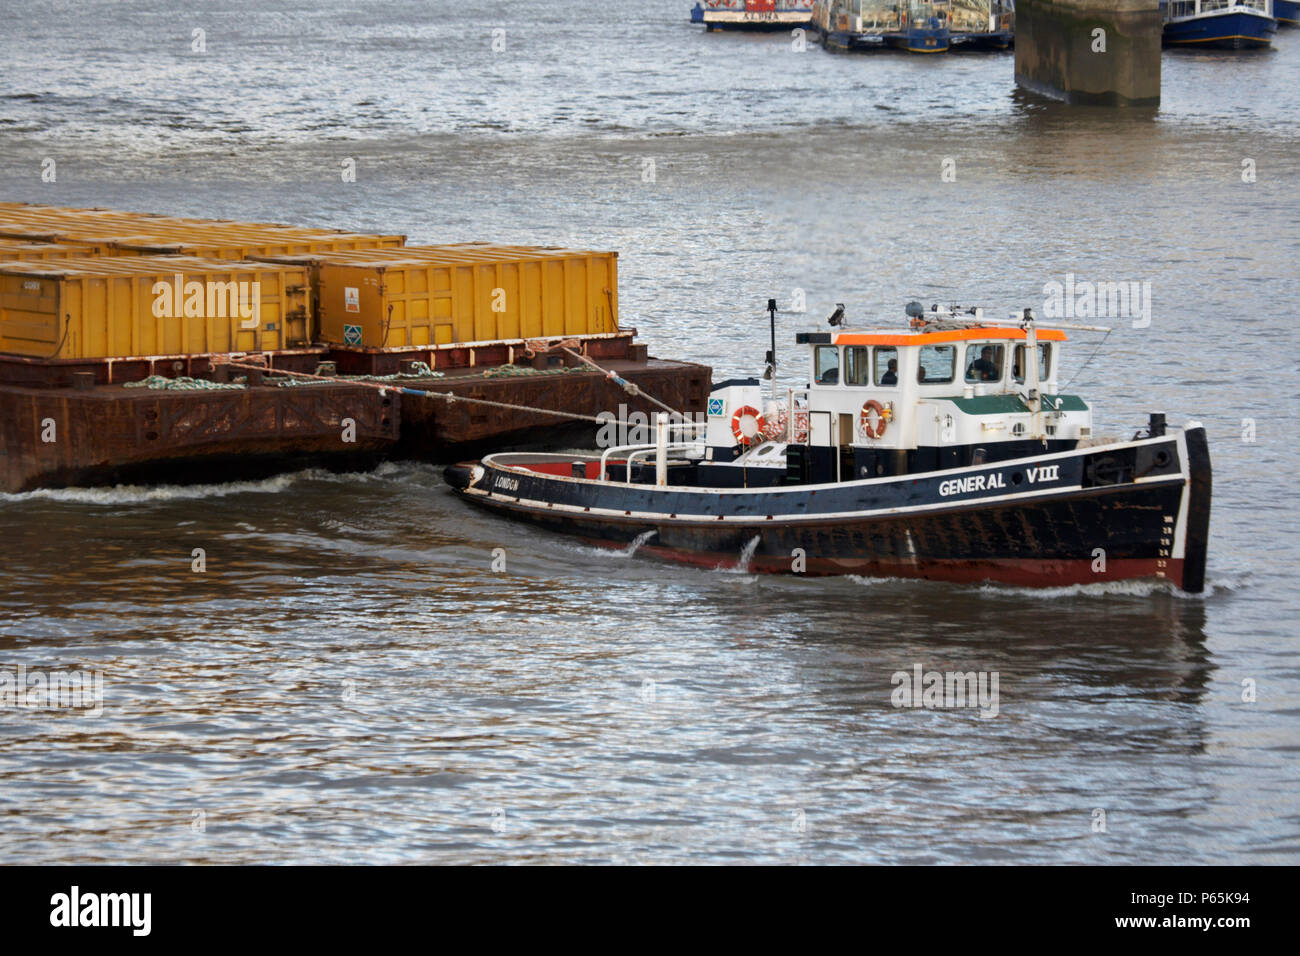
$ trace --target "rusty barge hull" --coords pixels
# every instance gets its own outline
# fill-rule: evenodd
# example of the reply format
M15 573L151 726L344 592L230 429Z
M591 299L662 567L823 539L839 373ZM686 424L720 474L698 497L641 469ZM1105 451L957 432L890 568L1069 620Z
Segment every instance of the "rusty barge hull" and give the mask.
M261 383L230 390L171 391L92 382L106 374L100 365L93 372L71 367L64 374L70 380L81 370L81 388L0 383L0 488L11 494L41 488L114 484L212 482L262 477L307 467L353 470L371 467L383 460L450 461L488 449L547 449L594 436L596 426L542 413L419 397L340 382L289 387ZM598 372L575 370L501 376L501 367L448 369L444 378L404 379L401 386L462 397L592 416L625 407L648 414L658 410L641 397L633 397ZM703 411L712 372L706 365L639 358L601 361L603 366L686 414ZM282 359L281 368L314 366L321 356L305 352ZM361 355L341 362L385 368L398 358Z

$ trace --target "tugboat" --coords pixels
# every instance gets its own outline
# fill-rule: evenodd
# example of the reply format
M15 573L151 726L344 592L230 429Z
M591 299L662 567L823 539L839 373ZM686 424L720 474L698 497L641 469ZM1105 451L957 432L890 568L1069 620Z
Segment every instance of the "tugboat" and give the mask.
M1058 388L1067 328L1093 330L1091 326L1040 327L1028 309L1008 320L985 319L982 310L909 304L909 327L847 331L837 309L838 330L796 334L808 364L808 384L764 402L759 378L721 382L710 393L704 422L674 422L659 414L652 442L608 447L600 454L498 454L447 468L447 482L469 503L591 543L709 567L741 567L754 572L862 575L1047 587L1142 578L1163 579L1192 594L1204 589L1212 481L1206 431L1197 421L1172 430L1160 413L1129 439L1097 438L1087 402Z
M943 53L949 49L951 36L949 25L950 0L818 0L813 7L812 29L820 36L824 48L837 51L854 51L885 46L917 53Z
M1163 41L1166 46L1197 46L1237 50L1270 46L1279 25L1273 14L1274 0L1169 0L1162 4L1164 20Z
M694 5L690 13L690 22L705 25L708 31L719 29L760 31L790 29L807 26L811 24L813 0L702 0Z

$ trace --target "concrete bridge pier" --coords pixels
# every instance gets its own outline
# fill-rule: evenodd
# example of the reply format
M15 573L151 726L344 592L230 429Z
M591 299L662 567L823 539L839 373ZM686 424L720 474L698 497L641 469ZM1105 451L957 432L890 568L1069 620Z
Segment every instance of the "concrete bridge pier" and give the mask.
M1017 0L1015 18L1015 78L1018 85L1033 92L1071 103L1120 106L1157 106L1160 100L1162 23L1157 0Z

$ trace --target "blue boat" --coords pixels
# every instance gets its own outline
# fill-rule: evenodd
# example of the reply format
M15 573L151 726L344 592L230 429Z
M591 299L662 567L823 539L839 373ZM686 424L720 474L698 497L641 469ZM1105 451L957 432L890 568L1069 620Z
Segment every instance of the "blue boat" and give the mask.
M940 53L948 51L951 40L950 17L950 0L817 0L813 7L813 31L819 34L825 49L847 51L886 46L915 53Z
M1273 16L1273 0L1171 0L1163 6L1164 23L1163 40L1166 46L1195 46L1237 50L1270 46L1279 22Z
M909 8L907 21L897 30L885 33L885 41L890 47L914 53L932 53L947 52L951 44L951 31L946 9L947 0L919 0L899 6Z
M1300 26L1300 3L1295 0L1273 0L1273 15L1280 25L1293 26Z

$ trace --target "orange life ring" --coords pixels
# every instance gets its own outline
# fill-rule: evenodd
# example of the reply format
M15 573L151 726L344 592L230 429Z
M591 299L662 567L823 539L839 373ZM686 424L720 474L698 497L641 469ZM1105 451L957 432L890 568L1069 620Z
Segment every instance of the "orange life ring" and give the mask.
M760 412L751 406L742 406L734 412L731 422L731 426L733 434L739 444L745 446L749 445L761 439L765 426L765 422ZM742 427L746 417L752 418L756 424L752 434L747 434Z
M867 401L863 404L859 419L861 430L866 437L872 439L878 439L882 437L886 430L888 423L888 417L884 406L879 402L873 399ZM874 427L871 423L871 416L873 412L877 421Z

